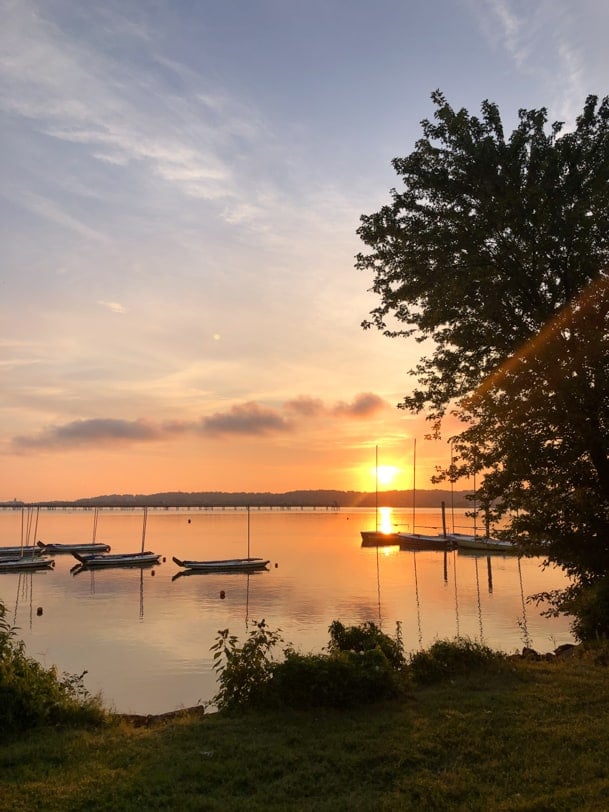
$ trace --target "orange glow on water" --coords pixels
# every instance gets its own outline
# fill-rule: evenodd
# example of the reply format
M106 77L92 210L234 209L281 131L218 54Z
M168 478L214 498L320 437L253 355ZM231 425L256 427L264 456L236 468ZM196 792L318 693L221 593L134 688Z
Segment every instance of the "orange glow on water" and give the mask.
M393 515L393 511L391 507L380 507L378 511L378 530L384 533L390 533L395 532Z

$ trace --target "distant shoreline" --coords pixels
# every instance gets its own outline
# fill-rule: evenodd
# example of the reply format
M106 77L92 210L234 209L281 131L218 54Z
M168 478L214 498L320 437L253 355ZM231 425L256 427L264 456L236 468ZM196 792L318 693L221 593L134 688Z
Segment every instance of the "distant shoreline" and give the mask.
M364 507L373 508L377 505L391 507L413 507L413 490L388 490L377 493L372 492L321 490L298 490L281 493L259 492L167 492L144 495L122 494L105 495L68 500L45 500L26 502L15 499L9 502L0 502L0 509L18 509L26 507L57 508L109 508L118 507L141 508L146 507L175 508L252 507L301 507L334 508ZM459 508L472 507L471 491L454 491L436 489L416 490L416 508L440 508L442 503Z

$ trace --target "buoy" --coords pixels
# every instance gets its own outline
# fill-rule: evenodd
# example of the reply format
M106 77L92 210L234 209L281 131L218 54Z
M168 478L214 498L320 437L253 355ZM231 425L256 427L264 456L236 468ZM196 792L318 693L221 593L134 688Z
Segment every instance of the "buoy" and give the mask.
M223 599L225 598L225 592L223 589L220 593L220 598Z
M37 614L38 616L42 616L43 612L43 608L39 606L37 609Z

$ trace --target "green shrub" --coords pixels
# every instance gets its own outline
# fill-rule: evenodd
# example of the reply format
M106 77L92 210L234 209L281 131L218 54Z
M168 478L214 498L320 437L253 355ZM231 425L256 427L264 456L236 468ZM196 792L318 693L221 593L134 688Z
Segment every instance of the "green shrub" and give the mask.
M271 631L263 620L253 623L253 628L243 646L239 648L237 638L226 629L219 632L216 642L211 649L214 653L214 668L218 676L219 690L212 702L223 711L245 706L268 705L296 707L324 706L344 707L397 697L403 690L405 677L404 659L399 631L395 641L383 633L371 622L347 629L337 620L330 627L329 654L302 655L289 646L284 649L282 662L274 659L274 649L283 641L278 632Z
M560 606L560 611L573 617L571 628L575 637L582 642L601 640L609 638L609 579L604 578L589 585L579 585L566 590Z
M270 702L285 706L299 708L321 706L338 708L351 707L378 701L396 698L403 692L404 684L403 674L395 669L379 647L359 652L351 651L336 651L328 655L303 655L292 651L286 653L286 659L272 668L272 678L268 686L268 698Z
M46 668L26 655L24 642L16 640L15 629L7 622L5 606L0 602L0 729L15 732L43 724L88 724L101 722L105 717L99 697L90 696L83 683L84 672L81 676L63 674L60 678L55 668Z
M459 675L465 675L475 672L500 670L506 661L505 655L465 638L460 638L453 641L437 641L427 650L418 652L412 655L408 667L413 680L419 684L428 684L438 682Z
M230 635L228 629L219 631L216 642L212 647L214 663L213 667L217 674L219 690L211 701L219 708L228 710L247 705L257 704L271 676L271 669L273 662L273 651L278 644L283 642L278 631L271 631L264 620L251 622L253 627L243 646L239 649L236 636Z
M380 630L374 623L369 621L357 626L346 627L339 621L333 621L329 628L330 637L329 652L346 651L363 652L380 649L395 670L404 667L405 661L399 623L397 625L397 631L395 640Z

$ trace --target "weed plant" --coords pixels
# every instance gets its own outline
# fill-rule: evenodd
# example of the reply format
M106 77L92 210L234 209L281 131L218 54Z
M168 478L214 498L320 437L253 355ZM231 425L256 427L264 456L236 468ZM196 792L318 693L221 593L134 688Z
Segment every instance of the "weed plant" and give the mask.
M279 630L273 632L263 620L253 622L253 628L241 648L236 637L229 634L228 629L219 632L216 642L212 647L215 668L220 688L213 701L220 710L232 710L239 707L288 707L295 708L318 707L344 708L396 698L404 692L406 685L405 661L399 629L395 640L384 633L373 623L368 622L358 626L346 627L337 620L330 625L330 641L327 654L300 654L290 645L285 646L281 654L276 653L277 646L284 643Z
M487 673L498 672L505 668L506 661L506 655L466 638L459 638L452 641L445 640L436 642L427 650L417 652L411 656L408 667L413 681L420 685L430 684L459 676L465 676L483 671Z
M74 725L97 724L104 720L105 714L99 697L91 695L84 686L83 679L86 672L80 675L59 675L54 667L48 669L26 655L24 643L16 639L16 630L7 620L5 607L0 601L0 729L8 733L13 733L37 726L70 724Z

